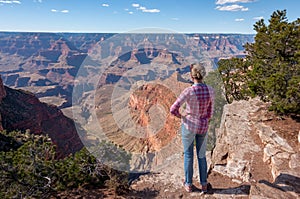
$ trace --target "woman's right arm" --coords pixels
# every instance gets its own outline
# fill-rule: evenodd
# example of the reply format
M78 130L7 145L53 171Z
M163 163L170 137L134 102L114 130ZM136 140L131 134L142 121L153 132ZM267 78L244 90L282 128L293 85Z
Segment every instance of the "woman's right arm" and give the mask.
M180 112L179 111L180 108L183 103L185 102L187 94L188 94L188 89L185 89L176 100L173 105L172 105L170 109L170 113L179 118L183 117L182 116Z

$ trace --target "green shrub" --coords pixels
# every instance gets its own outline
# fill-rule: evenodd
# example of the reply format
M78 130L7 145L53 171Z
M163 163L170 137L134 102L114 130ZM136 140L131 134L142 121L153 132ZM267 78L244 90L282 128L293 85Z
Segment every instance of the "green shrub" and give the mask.
M19 143L12 146L10 150L5 150L1 149L0 154L0 198L47 198L54 193L65 190L81 187L102 187L108 184L115 186L117 192L120 187L126 187L128 176L126 172L122 172L116 171L106 166L92 155L84 148L78 152L63 159L55 160L55 147L47 136L37 135L33 135L28 132L23 133L15 131L10 133L2 132L0 138L0 143L9 140L14 143Z

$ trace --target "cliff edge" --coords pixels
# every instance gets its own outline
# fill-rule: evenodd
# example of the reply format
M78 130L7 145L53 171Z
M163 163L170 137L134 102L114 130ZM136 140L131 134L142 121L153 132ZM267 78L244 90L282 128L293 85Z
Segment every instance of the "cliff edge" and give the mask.
M267 110L269 105L256 98L248 101L240 101L225 105L221 123L217 133L217 138L215 147L212 152L207 151L207 156L209 164L209 171L208 180L211 185L208 193L204 195L199 192L186 193L182 186L182 182L184 178L183 169L183 155L175 162L157 173L153 173L141 176L132 185L133 190L140 193L147 189L152 191L150 197L161 198L252 198L300 198L300 124L299 120L288 117L279 117ZM196 186L199 186L199 176L195 166L194 182ZM145 191L145 198L147 195L147 191Z

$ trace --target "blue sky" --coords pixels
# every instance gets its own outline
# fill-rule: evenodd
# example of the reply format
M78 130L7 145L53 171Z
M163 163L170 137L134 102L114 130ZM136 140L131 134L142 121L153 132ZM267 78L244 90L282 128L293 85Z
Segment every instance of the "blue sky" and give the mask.
M288 20L293 21L299 17L300 0L84 0L0 0L0 31L68 32L114 32L121 33L146 28L158 28L183 33L255 33L253 30L253 24L261 18L268 20L274 11L286 9Z

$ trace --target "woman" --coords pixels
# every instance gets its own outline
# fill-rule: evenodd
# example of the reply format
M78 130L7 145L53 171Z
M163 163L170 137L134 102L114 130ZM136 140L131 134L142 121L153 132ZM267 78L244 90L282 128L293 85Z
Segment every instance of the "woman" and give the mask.
M202 82L205 74L205 70L202 64L192 64L190 68L191 70L191 77L194 84L183 91L171 107L170 110L171 114L182 119L182 123L181 127L182 133L182 140L184 152L184 168L185 176L184 187L188 192L192 192L193 186L192 182L193 174L194 143L196 144L196 148L198 164L200 179L201 189L203 192L207 192L207 171L206 152L207 136L208 124L213 112L213 89ZM180 113L179 109L185 103L185 110Z

